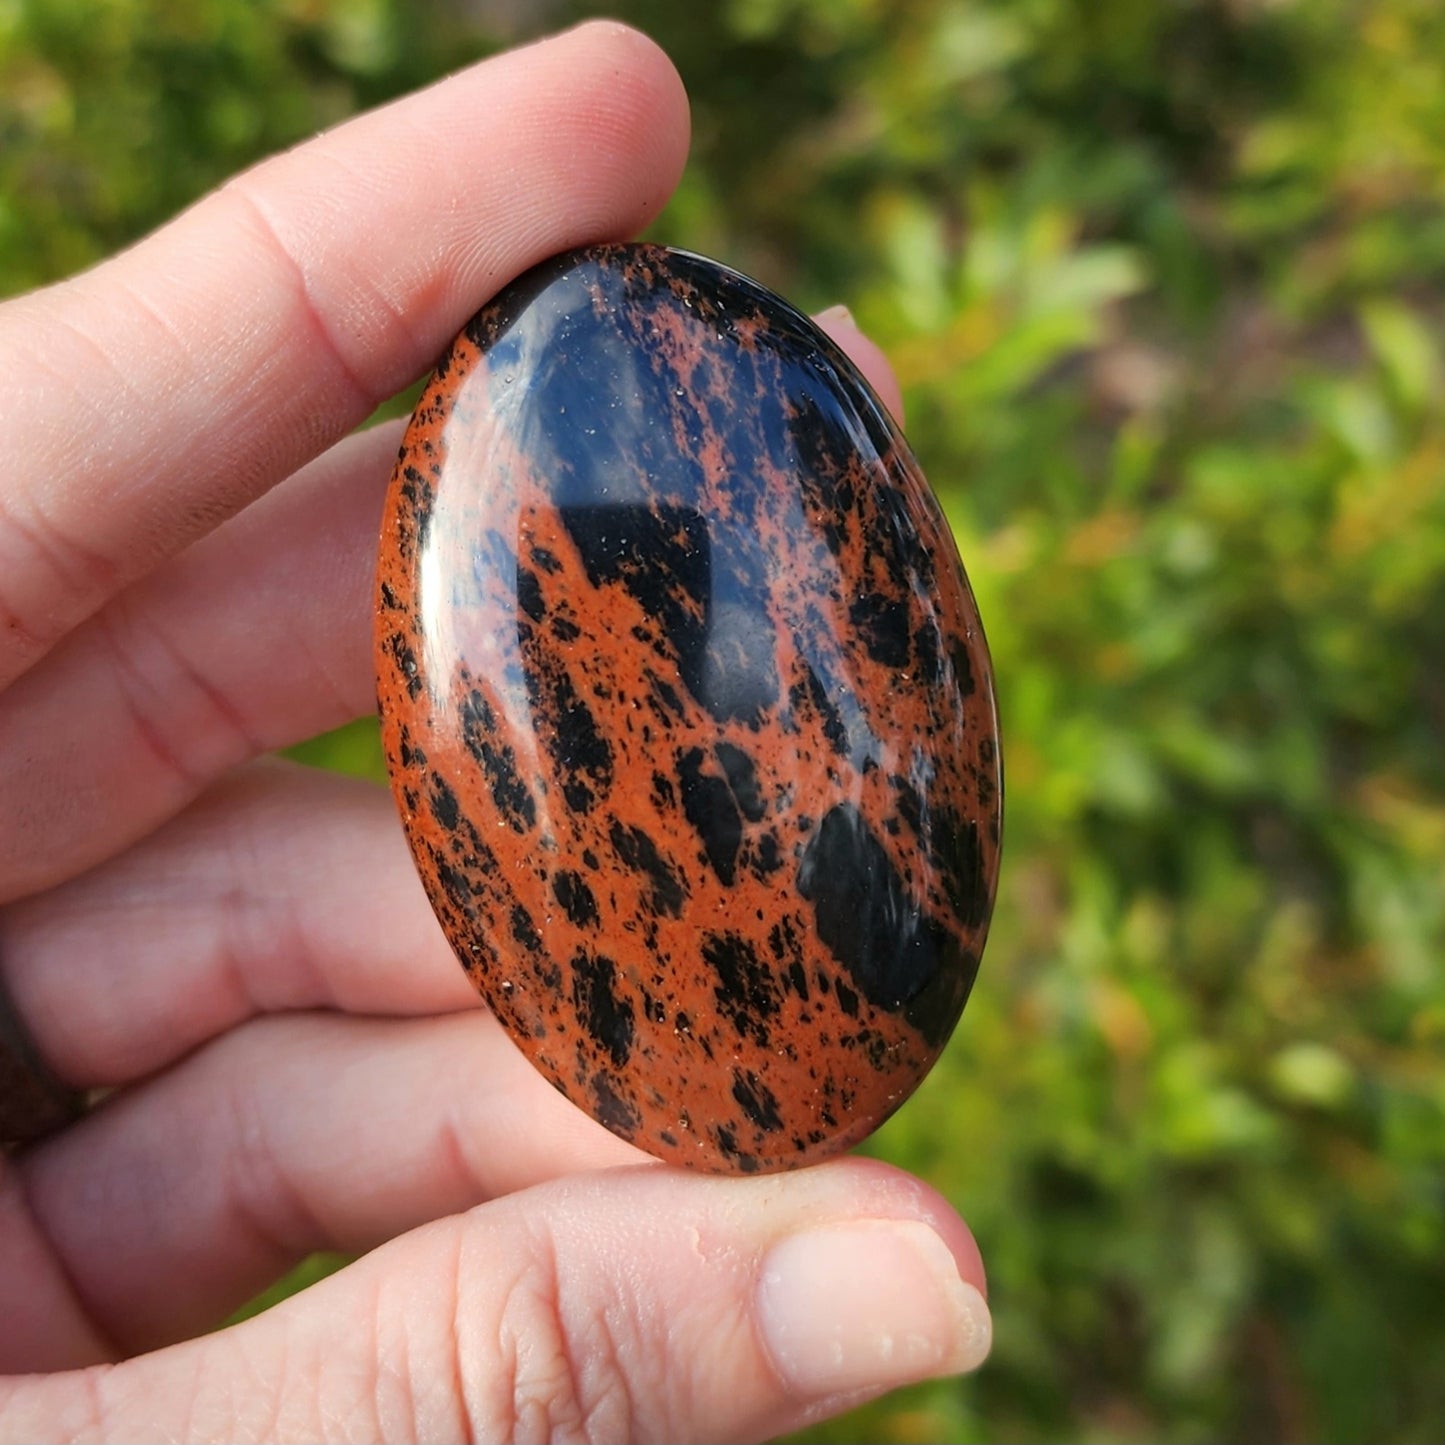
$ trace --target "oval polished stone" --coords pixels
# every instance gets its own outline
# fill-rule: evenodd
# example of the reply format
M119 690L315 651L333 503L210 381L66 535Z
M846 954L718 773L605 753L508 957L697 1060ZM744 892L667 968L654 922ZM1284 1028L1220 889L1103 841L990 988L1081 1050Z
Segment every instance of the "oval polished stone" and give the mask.
M750 280L696 256L641 244L577 250L533 269L474 317L444 358L415 411L386 502L378 593L377 663L386 755L408 838L431 901L460 960L510 1034L556 1087L616 1133L669 1162L748 1173L809 1163L857 1143L913 1092L953 1030L974 978L993 900L1000 837L1000 769L990 665L976 610L945 521L901 434L848 359L807 318Z

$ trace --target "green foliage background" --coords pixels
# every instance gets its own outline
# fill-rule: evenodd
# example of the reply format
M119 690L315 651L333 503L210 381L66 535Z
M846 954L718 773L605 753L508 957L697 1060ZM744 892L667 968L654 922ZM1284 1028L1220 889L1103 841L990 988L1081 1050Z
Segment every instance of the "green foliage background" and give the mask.
M812 1440L1437 1440L1445 1431L1445 412L1445 8L1431 0L621 0L610 9L651 31L675 57L694 95L697 147L685 185L655 234L742 266L809 307L845 300L894 357L907 389L909 433L952 518L991 633L1005 730L1008 801L1004 881L985 968L959 1035L936 1073L875 1147L943 1188L971 1220L990 1263L998 1344L978 1379L914 1390L812 1433ZM139 235L245 162L497 45L580 16L586 5L407 0L0 0L0 290L15 291L74 270ZM374 767L369 733L352 729L309 750L330 765Z

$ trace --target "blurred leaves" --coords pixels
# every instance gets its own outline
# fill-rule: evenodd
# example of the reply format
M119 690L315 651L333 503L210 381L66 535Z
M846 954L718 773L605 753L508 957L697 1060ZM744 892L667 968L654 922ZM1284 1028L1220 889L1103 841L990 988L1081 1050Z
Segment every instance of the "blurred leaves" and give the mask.
M706 7L633 0L607 7L651 31L676 58L695 100L695 161L658 235L738 264L813 308L844 299L897 360L912 439L952 518L995 650L1009 791L1004 881L985 968L956 1042L875 1148L936 1184L965 1212L983 1243L998 1318L995 1357L977 1380L919 1388L811 1433L815 1440L1424 1440L1445 1434L1445 859L1445 8L1427 0L746 0ZM146 229L247 160L540 24L577 19L587 7L456 0L5 0L0 13L0 285L14 291L85 264ZM373 736L363 727L312 747L310 758L374 770Z

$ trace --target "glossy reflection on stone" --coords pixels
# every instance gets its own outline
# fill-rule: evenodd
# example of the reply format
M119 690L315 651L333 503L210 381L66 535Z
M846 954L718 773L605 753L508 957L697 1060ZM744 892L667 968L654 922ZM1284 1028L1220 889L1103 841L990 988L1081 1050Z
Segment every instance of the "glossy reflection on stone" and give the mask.
M953 1030L974 978L992 904L999 847L1000 771L990 666L976 611L944 520L901 435L848 360L807 318L741 275L697 257L641 245L595 247L556 258L522 277L473 319L443 360L411 420L385 509L378 596L377 663L386 755L411 846L431 900L463 965L512 1036L556 1087L615 1132L666 1160L708 1169L756 1171L808 1164L860 1141L915 1089Z

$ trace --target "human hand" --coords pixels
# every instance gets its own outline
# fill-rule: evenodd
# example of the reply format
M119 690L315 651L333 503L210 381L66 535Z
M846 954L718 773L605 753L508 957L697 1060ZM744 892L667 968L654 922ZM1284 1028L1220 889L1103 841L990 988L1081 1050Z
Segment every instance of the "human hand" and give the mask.
M989 1344L980 1263L969 1233L940 1196L891 1168L858 1159L762 1180L706 1178L657 1166L574 1110L535 1074L480 1005L434 922L383 790L259 757L371 709L370 617L374 538L399 428L351 429L429 364L476 306L530 264L571 245L629 235L658 213L686 154L687 105L675 72L651 43L616 25L595 25L489 62L250 171L138 247L92 272L0 308L0 352L9 381L0 511L0 978L37 1051L67 1086L111 1092L80 1122L0 1161L0 1372L0 1433L0 1438L748 1439L786 1430L905 1382L977 1365ZM315 1249L371 1254L247 1324L191 1339ZM844 316L825 322L895 406L892 374Z

